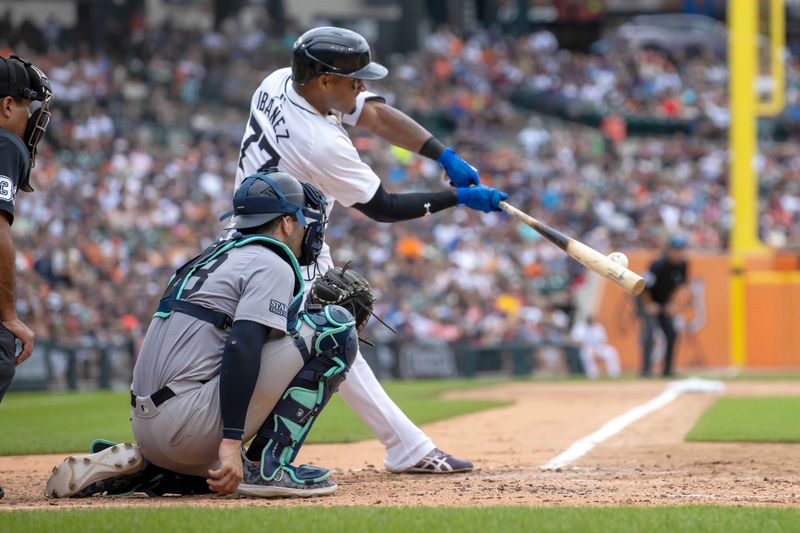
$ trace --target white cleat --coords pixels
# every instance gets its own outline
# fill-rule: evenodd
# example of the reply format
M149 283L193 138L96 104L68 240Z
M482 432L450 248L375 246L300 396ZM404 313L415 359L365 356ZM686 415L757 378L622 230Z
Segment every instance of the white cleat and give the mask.
M61 463L55 466L45 488L44 497L49 498L64 498L74 496L93 484L100 481L136 473L144 468L144 459L138 446L130 443L121 443L92 454L75 455L67 458Z

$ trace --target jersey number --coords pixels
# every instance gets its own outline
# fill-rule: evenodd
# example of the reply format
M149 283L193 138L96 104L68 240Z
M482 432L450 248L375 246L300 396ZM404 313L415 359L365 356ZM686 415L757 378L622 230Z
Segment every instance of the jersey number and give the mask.
M192 287L189 289L184 289L181 295L181 299L187 299L198 291L208 278L209 274L216 270L225 262L228 257L228 254L223 254L194 273L192 277L196 280Z
M7 200L11 201L13 198L13 183L10 178L4 176L0 176L0 200Z
M241 150L239 164L239 168L243 169L243 163L246 156L246 152L250 145L257 142L257 147L263 152L265 152L271 157L259 166L259 172L271 167L277 167L280 160L280 156L270 144L260 125L252 113L248 122L248 126L253 130L252 134L244 140Z

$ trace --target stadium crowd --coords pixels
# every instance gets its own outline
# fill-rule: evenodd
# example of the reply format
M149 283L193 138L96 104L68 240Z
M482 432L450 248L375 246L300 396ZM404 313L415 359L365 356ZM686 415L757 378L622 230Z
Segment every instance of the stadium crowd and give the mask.
M37 192L20 196L16 224L20 314L42 339L55 339L63 345L141 338L169 274L221 232L218 216L228 210L241 137L252 92L267 71L286 64L294 33L274 38L231 21L218 32L187 31L172 27L137 27L130 42L107 49L67 40L56 22L20 33L1 21L0 44L34 60L50 76L56 97L52 123L32 179ZM511 194L510 201L604 250L660 246L671 232L685 233L693 246L709 250L725 248L730 219L725 142L681 135L641 138L626 136L623 123L607 123L600 130L529 115L514 108L508 99L516 87L531 87L568 105L590 106L599 113L629 112L705 120L720 130L727 127L726 93L727 73L723 63L701 56L679 64L654 51L590 55L561 50L552 35L542 31L520 38L503 38L484 31L463 40L444 28L430 35L423 51L390 61L390 78L372 88L416 116L443 111L454 129L449 139L466 159L479 168L483 180ZM338 205L327 233L338 263L350 260L372 280L379 298L378 314L405 333L489 346L504 342L561 342L568 334L575 290L585 278L581 269L527 227L499 214L480 215L460 207L404 224L379 224ZM786 247L800 244L800 153L793 144L764 142L758 160L763 237L773 246ZM445 188L436 163L393 148L355 129L353 142L392 190ZM800 65L796 54L789 58L788 114L800 109Z

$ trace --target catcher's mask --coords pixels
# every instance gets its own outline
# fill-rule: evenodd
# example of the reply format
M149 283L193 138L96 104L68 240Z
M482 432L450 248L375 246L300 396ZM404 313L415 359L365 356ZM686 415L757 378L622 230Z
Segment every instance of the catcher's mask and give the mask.
M27 175L20 179L19 188L24 191L30 192L34 190L30 184L30 170L35 166L37 150L37 146L44 134L49 123L51 114L49 108L52 97L52 91L50 83L46 75L37 67L15 55L0 58L0 96L10 96L31 101L31 113L28 120L23 140L29 151L31 159Z
M302 266L313 265L322 249L327 221L326 208L327 202L325 196L313 185L301 182L292 176L275 168L268 168L246 178L238 188L233 199L233 210L222 216L221 221L233 215L233 221L230 227L237 229L248 229L258 227L282 215L287 214L294 216L300 225L305 229L298 263Z

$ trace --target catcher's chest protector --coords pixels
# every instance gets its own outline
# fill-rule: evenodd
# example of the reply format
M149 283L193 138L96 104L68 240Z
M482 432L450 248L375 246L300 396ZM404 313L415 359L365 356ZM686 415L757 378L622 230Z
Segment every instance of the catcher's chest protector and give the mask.
M184 313L224 329L230 328L233 319L224 313L195 304L186 300L192 292L186 290L187 283L194 275L204 281L225 259L225 255L234 248L255 244L266 246L291 265L295 276L292 301L287 312L287 325L289 332L295 332L299 326L299 314L304 292L304 283L301 271L296 258L286 245L275 239L261 235L239 236L213 244L200 254L181 266L171 278L163 294L154 318L169 318L173 312Z

